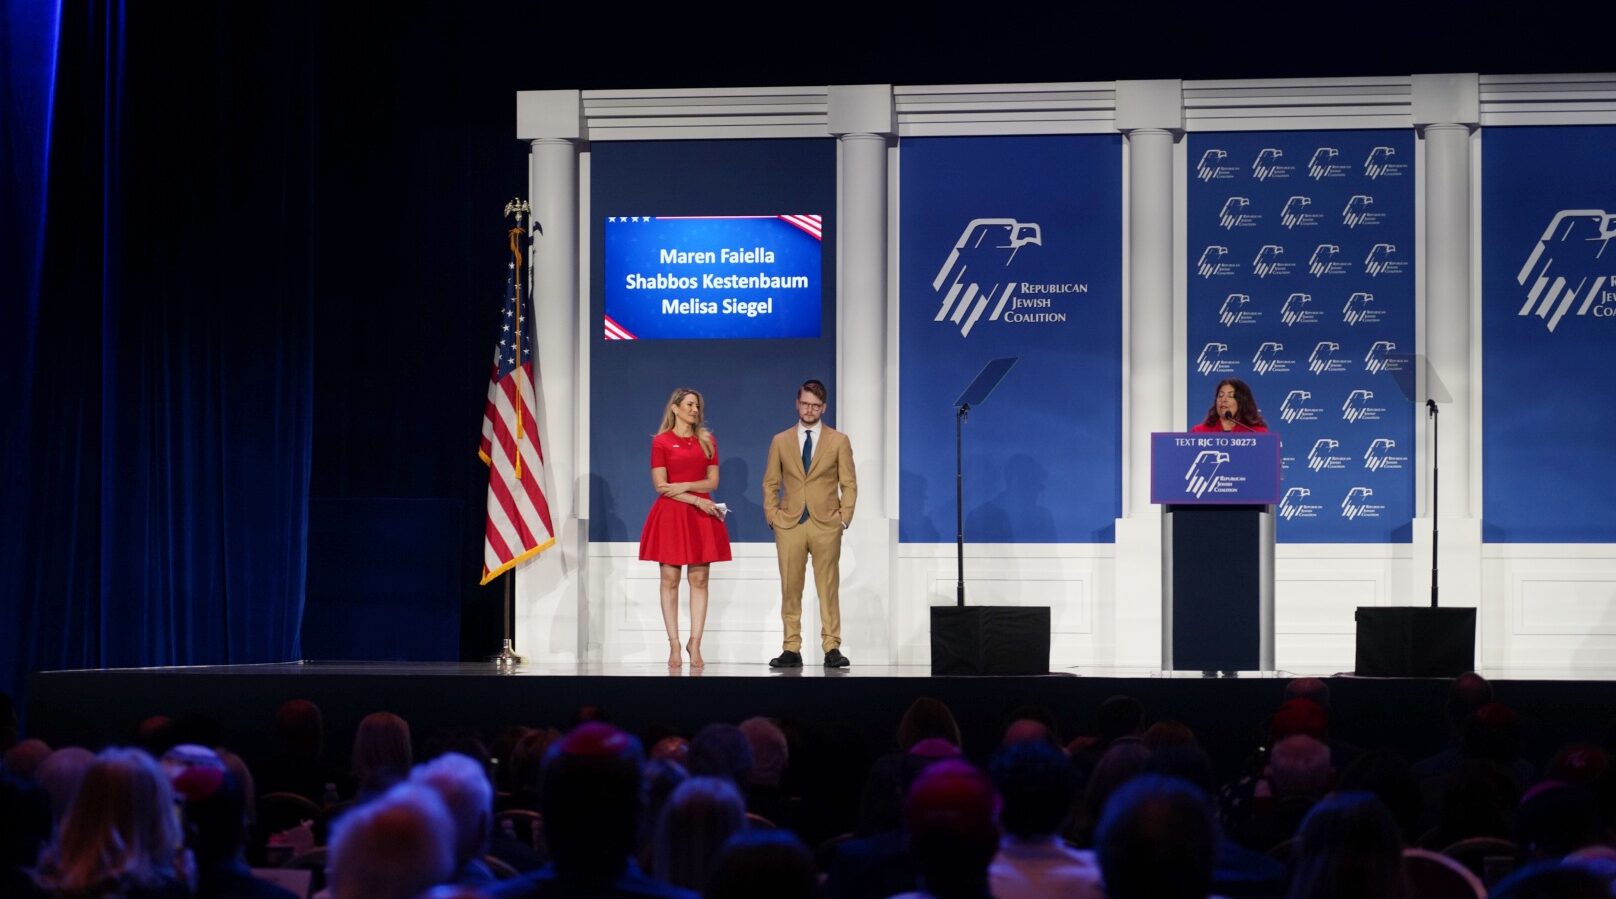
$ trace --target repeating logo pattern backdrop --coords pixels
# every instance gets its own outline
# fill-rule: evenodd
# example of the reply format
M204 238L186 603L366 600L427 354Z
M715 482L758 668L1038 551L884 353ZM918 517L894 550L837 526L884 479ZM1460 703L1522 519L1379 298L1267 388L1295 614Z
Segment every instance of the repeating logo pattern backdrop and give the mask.
M905 139L900 147L900 539L905 542L952 542L955 534L955 418L952 404L988 360L1008 355L1021 359L987 401L971 413L964 432L965 532L972 543L1111 543L1120 506L1121 360L1121 138L1105 135Z
M1192 134L1188 140L1188 427L1202 421L1220 379L1239 378L1250 384L1269 428L1283 439L1284 478L1277 537L1283 543L1356 543L1407 542L1414 512L1415 403L1400 383L1411 386L1415 328L1415 186L1413 133L1399 130Z
M1482 137L1483 517L1485 542L1554 543L1616 542L1616 405L1609 397L1612 347L1616 347L1616 155L1616 127L1489 128Z

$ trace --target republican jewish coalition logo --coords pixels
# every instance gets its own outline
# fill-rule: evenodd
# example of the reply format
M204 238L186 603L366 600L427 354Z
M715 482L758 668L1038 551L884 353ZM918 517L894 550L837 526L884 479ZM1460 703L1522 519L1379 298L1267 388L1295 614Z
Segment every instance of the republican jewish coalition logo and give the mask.
M1287 520L1298 518L1316 518L1318 512L1323 509L1322 505L1306 503L1306 499L1311 496L1311 491L1304 487L1289 487L1284 495L1279 506L1279 512L1282 519Z
M1347 371L1348 361L1335 355L1340 351L1340 343L1333 341L1319 341L1309 357L1308 370L1314 374L1335 373Z
M1381 223L1384 217L1383 213L1369 211L1374 202L1373 197L1362 194L1357 194L1350 198L1342 213L1343 224L1351 230L1363 225L1377 225Z
M1401 274L1405 272L1407 267L1407 262L1394 258L1398 247L1389 243L1377 243L1371 249L1365 260L1365 273L1371 277L1393 274Z
M1377 438L1371 442L1363 457L1364 467L1370 471L1391 470L1402 469L1407 461L1407 456L1395 455L1396 441L1390 438Z
M1372 374L1377 374L1388 371L1402 371L1406 357L1400 358L1395 354L1396 346L1394 342L1381 340L1374 342L1366 353L1364 361L1366 371Z
M1339 441L1328 438L1321 438L1316 441L1308 455L1308 468L1314 472L1344 469L1350 457L1338 454Z
M1229 248L1219 245L1208 245L1203 251L1197 263L1197 272L1201 277L1210 279L1215 276L1226 276L1235 274L1238 270L1238 264L1225 261L1229 253Z
M1185 475L1186 491L1199 499L1207 493L1215 491L1221 485L1221 477L1216 473L1222 464L1230 460L1229 454L1223 452L1208 450L1199 452Z
M1344 177L1348 166L1337 162L1340 154L1338 149L1330 147L1321 147L1316 149L1309 162L1308 171L1309 177L1316 181L1326 178Z
M1235 371L1235 361L1223 358L1223 354L1228 351L1228 345L1221 342L1207 342L1197 358L1196 364L1198 373L1202 375L1217 373L1229 373Z
M1516 278L1518 284L1527 289L1526 300L1517 314L1521 316L1534 315L1544 322L1551 334L1575 305L1575 316L1616 317L1616 251L1609 260L1603 257L1609 242L1616 237L1616 216L1600 209L1572 209L1558 211L1551 219Z
M1259 278L1265 278L1274 275L1289 275L1294 267L1294 263L1281 261L1284 251L1283 247L1273 244L1265 244L1259 250L1252 264L1252 271Z
M1320 319L1321 312L1308 308L1313 299L1311 295L1301 292L1290 293L1282 305L1281 312L1281 320L1287 327L1302 324L1316 324Z
M1204 182L1232 179L1237 171L1236 167L1224 165L1228 155L1226 150L1213 148L1205 151L1197 164L1197 178Z
M1322 407L1312 407L1307 404L1312 398L1311 392L1303 390L1290 390L1282 402L1281 407L1281 420L1287 423L1292 423L1298 421L1317 421L1319 413L1323 411Z
M1294 363L1294 359L1283 358L1284 346L1280 342L1268 341L1262 343L1257 350L1253 358L1253 371L1259 375L1266 375L1272 373L1288 373Z
M1219 323L1226 327L1251 324L1255 323L1262 313L1248 309L1251 299L1249 295L1240 293L1231 293L1226 298L1219 310Z
M1027 245L1042 246L1041 229L1037 223L1022 223L1010 218L978 218L967 225L934 279L933 289L944 295L933 321L941 322L946 319L960 326L962 336L968 336L991 302L993 306L988 321L999 320L1017 284L1008 271L1020 249ZM1039 298L1037 302L1047 307L1051 301L1046 298Z
M1344 274L1348 271L1348 263L1337 258L1341 252L1341 246L1322 242L1316 248L1309 261L1308 272L1316 277Z
M1375 299L1373 294L1366 292L1355 292L1348 299L1343 309L1343 322L1350 326L1379 323L1382 319L1384 311L1373 307Z
M1342 406L1342 419L1352 424L1361 421L1379 421L1386 408L1373 405L1374 393L1366 389L1357 389L1350 392Z
M1219 226L1227 230L1232 230L1239 227L1254 227L1260 219L1262 215L1246 212L1250 205L1249 197L1231 196L1225 202L1219 216Z
M1341 502L1341 517L1351 520L1355 520L1359 518L1379 518L1386 507L1382 504L1373 504L1368 501L1374 494L1372 487L1351 487Z
M1259 152L1252 165L1252 177L1258 181L1266 181L1273 178L1287 178L1294 167L1280 162L1284 155L1283 150L1275 148L1265 148Z
M1364 172L1372 181L1383 177L1403 175L1407 164L1392 161L1396 155L1395 148L1384 146L1377 146L1371 151L1364 164Z
M1291 231L1297 227L1316 227L1322 218L1322 214L1307 212L1308 207L1312 204L1312 200L1306 196L1297 195L1289 197L1281 211L1280 218L1282 226Z

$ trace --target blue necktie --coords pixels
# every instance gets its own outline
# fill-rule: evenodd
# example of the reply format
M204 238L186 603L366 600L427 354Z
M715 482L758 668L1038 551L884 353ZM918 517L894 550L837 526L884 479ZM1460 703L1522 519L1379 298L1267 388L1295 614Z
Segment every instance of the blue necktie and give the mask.
M802 460L805 476L810 466L813 452L813 430L806 430L802 453ZM806 521L809 515L807 507L806 494L804 500L804 509L799 519L799 524Z

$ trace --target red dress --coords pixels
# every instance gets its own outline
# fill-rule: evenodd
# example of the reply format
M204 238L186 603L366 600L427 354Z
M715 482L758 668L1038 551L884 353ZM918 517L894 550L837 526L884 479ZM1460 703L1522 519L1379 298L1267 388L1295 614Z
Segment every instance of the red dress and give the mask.
M641 560L681 566L731 560L731 550L726 528L721 520L686 502L659 495L649 510L642 532L639 556ZM708 466L719 465L715 441L713 458L706 457L697 438L681 438L669 430L654 436L651 451L651 468L665 467L669 483L704 481ZM692 491L689 495L706 499L710 494Z
M1191 433L1223 433L1248 432L1266 433L1268 429L1263 425L1248 425L1238 422L1229 432L1224 432L1220 424L1213 424L1209 425L1203 422L1192 427Z

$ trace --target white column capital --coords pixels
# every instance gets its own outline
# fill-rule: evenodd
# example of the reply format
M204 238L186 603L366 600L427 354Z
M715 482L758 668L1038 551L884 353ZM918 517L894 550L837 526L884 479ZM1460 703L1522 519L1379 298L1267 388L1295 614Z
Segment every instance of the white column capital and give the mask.
M1479 75L1475 73L1413 74L1411 83L1413 125L1419 129L1440 125L1461 125L1473 128L1479 126Z
M875 135L891 136L897 134L892 84L866 84L862 85L833 85L828 88L828 129L831 134L839 136L850 136L861 133Z
M1118 131L1127 132L1149 130L1159 130L1171 133L1175 140L1184 133L1183 96L1183 81L1175 79L1118 81L1115 86L1115 126Z
M585 130L580 90L550 90L546 91L519 91L516 95L516 130L518 139L531 140L546 138L577 141L585 138Z

